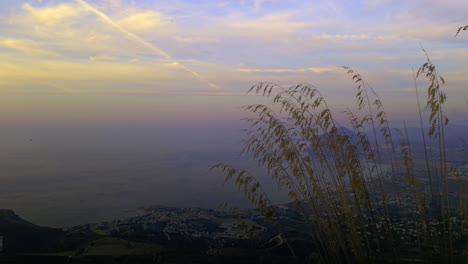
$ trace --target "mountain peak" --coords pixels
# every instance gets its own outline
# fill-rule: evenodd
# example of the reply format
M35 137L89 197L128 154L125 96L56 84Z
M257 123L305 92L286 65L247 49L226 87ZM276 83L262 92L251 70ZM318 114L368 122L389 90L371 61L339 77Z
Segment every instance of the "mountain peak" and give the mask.
M33 224L19 217L13 210L7 209L0 209L0 224L3 225L19 224L26 225L33 225Z

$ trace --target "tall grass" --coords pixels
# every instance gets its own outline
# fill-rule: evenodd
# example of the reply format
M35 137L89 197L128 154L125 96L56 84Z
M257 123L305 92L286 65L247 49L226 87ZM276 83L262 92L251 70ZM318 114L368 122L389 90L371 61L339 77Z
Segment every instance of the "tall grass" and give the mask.
M463 253L453 247L467 223L467 211L463 193L467 188L462 186L459 191L460 207L457 212L450 203L449 175L465 176L448 166L445 140L445 128L449 121L444 112L445 94L443 90L445 81L427 55L426 60L414 75L416 96L419 110L419 96L416 79L424 79L427 84L426 108L431 110L427 119L429 127L427 132L421 109L419 111L421 132L424 143L425 171L424 175L417 174L413 148L405 128L399 131L391 129L383 103L359 72L352 68L344 66L343 70L350 76L356 90L355 97L358 111L345 110L349 120L346 125L354 133L349 133L336 119L326 100L313 85L304 83L285 88L271 82L261 82L251 87L247 93L259 94L271 100L269 104L254 104L245 106L243 110L254 115L246 120L250 126L245 132L243 153L249 154L282 188L286 188L289 198L301 209L314 245L311 250L317 257L315 261L330 263L400 262L409 259L431 262L455 262ZM275 214L272 202L256 177L247 171L224 164L214 165L226 174L226 181L233 181L254 206L262 209L268 218ZM457 33L467 28L462 26Z

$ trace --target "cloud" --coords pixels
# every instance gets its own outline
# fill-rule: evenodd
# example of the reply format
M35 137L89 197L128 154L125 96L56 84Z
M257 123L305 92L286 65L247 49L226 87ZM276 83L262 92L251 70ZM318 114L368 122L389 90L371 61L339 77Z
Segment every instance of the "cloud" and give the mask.
M235 32L227 31L238 35L255 36L259 37L266 36L276 36L293 33L299 30L304 29L313 25L314 24L310 22L306 22L298 21L293 20L294 16L294 13L283 12L274 13L265 15L258 18L248 18L236 17L232 18L226 25L231 30L235 30Z
M171 81L178 82L181 80L187 81L191 78L188 74L183 74L182 70L176 67L170 67L167 62L151 63L129 63L126 61L118 61L98 59L91 60L73 61L34 59L25 60L17 57L3 54L0 58L0 79L6 80L10 83L14 83L16 87L34 87L35 84L42 83L55 83L62 86L90 92L97 88L102 89L112 89L112 86L119 85L126 83L127 85L137 87L142 84L158 83ZM162 91L167 88L161 88Z
M117 30L124 35L133 41L151 50L163 58L167 60L173 60L170 55L155 45L149 42L144 40L140 37L122 27L122 26L118 24L114 21L106 14L97 9L93 6L84 1L80 0L76 0L82 7L94 14L98 17L105 23L111 27Z
M56 5L52 2L40 3L35 6L26 3L21 6L19 12L0 22L7 21L10 25L5 33L8 37L0 39L0 48L5 48L28 55L35 54L36 58L21 56L16 58L8 57L6 61L16 61L15 67L6 68L1 75L5 83L15 86L29 86L36 82L43 83L47 81L58 82L74 81L73 87L86 80L104 80L109 84L123 79L129 81L139 79L135 82L164 82L166 77L177 83L184 80L194 86L207 86L218 90L219 86L211 82L194 70L188 67L151 42L146 40L134 33L143 31L152 32L151 29L162 27L169 17L157 11L143 9L137 6L127 6L118 1L107 1L98 3L105 6L104 10L109 10L109 15L102 12L84 1L77 0L73 2ZM61 60L48 60L51 55L60 56ZM27 36L24 40L14 36L19 35ZM193 84L193 75L197 84ZM21 62L26 59L28 63ZM7 65L3 64L2 70ZM152 71L158 71L157 75Z
M212 37L208 37L200 36L192 33L181 36L174 36L173 39L178 42L191 44L194 43L216 43L221 41L217 38Z
M336 67L310 67L308 68L289 69L283 68L259 69L253 68L243 68L239 69L240 72L255 73L303 73L308 72L317 73L334 72L338 71Z
M104 0L104 4L105 3L111 8L121 8L122 6L122 1L120 0Z
M305 1L288 1L287 5L280 1L265 1L245 0L245 7L234 1L221 0L203 3L179 0L158 2L157 7L144 1L122 1L118 0L88 1L98 12L77 0L73 1L48 1L19 4L9 12L1 12L0 24L3 37L0 42L3 51L10 50L21 59L29 61L34 67L23 64L16 71L31 71L26 75L30 80L43 81L49 78L54 82L64 82L68 79L74 80L73 86L86 85L86 79L101 81L108 85L125 83L132 87L131 82L185 87L214 85L211 81L234 90L265 79L281 82L307 81L313 72L314 79L329 78L333 68L326 65L348 65L363 69L390 70L399 69L407 70L425 59L419 52L420 43L427 48L435 61L464 67L467 56L461 49L449 51L457 44L464 43L465 37L452 38L460 23L465 5L462 1L451 0L445 5L432 0L426 7L423 0L388 4L386 0L375 2L366 1L354 4L331 1L309 3ZM32 82L23 80L8 69L9 84ZM449 17L441 14L448 10L453 11ZM11 62L16 61L12 56L5 59ZM183 69L186 64L192 73ZM46 65L48 70L40 70Z
M339 41L348 40L381 40L385 41L396 40L397 38L396 36L386 35L382 35L374 36L366 34L321 34L316 37L317 39L330 40L335 40Z
M96 9L96 8L85 1L81 0L76 0L78 3L88 10L96 15L103 20L103 22L116 29L129 38L133 41L147 48L163 58L163 59L168 60L173 62L177 62L178 67L189 73L194 77L201 81L206 82L211 87L215 89L219 89L219 86L206 80L206 79L197 72L172 58L169 54L156 45L145 40L140 37L132 32L125 29L121 26L115 22L106 14L101 11Z
M459 23L434 21L421 20L409 19L402 19L391 26L388 26L382 30L386 31L390 35L396 36L401 39L412 40L437 41L453 41L455 33L457 29L460 25Z
M30 13L35 22L40 24L49 26L58 24L69 18L79 16L80 10L69 4L61 4L57 6L40 8L36 8L27 3L26 3L21 7L29 13Z
M164 26L168 22L164 20L163 21L163 17L160 12L148 11L147 12L143 12L130 15L116 22L118 24L124 28L131 31L142 31Z
M162 21L157 11L147 11L134 7L127 8L119 1L99 2L109 8L118 8L111 15L120 18L121 25L113 21L114 26L103 22L102 17L92 14L87 6L83 6L80 1L61 4L57 5L46 3L36 7L29 4L22 4L22 12L15 14L8 20L10 24L8 29L10 35L24 35L27 39L32 39L50 53L60 54L66 57L75 56L88 58L97 54L105 54L116 57L135 56L154 53L154 48L147 45L139 45L135 43L131 36L123 34L113 26L129 31L124 26L132 30L149 30Z
M4 47L7 48L12 49L19 52L28 54L37 55L55 56L58 55L53 52L46 50L41 47L41 44L35 41L30 40L26 39L12 39L6 38L8 39L0 39L0 47Z
M111 56L105 55L99 54L101 55L90 56L89 59L91 61L111 61L116 60L116 58Z
M380 24L380 30L389 34L398 36L399 38L411 40L438 41L451 42L458 27L465 24L466 18L466 13L465 11L468 7L468 2L460 0L434 1L417 0L409 1L405 4L397 5L391 8L394 9L387 18L390 23Z

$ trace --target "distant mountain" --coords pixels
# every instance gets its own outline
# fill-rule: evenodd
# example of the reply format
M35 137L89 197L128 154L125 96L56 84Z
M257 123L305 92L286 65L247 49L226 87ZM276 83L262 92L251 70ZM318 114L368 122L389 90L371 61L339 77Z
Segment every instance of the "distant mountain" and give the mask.
M38 226L24 220L17 215L11 210L0 209L0 234L3 238L3 248L2 253L7 255L12 254L16 254L38 252L44 252L53 251L54 246L64 237L64 231L58 229Z
M444 129L446 147L451 148L459 148L468 147L468 126L449 124ZM407 132L409 141L412 144L423 144L423 135L420 127L407 127L406 131L402 128L400 128L401 136L399 132L394 133L394 138L397 139L401 137L405 137ZM427 143L429 142L432 144L438 142L428 138L429 127L424 127L424 135ZM395 142L398 143L399 141Z
M358 138L356 133L353 131L343 126L337 128L337 132L339 135L346 136L344 135L348 136L349 140L354 143L357 142ZM327 133L320 134L319 137L322 143L326 141L329 134L326 132ZM303 140L301 137L297 136L295 137L293 137L293 141L298 142L302 142Z
M0 209L0 228L1 226L10 225L28 225L32 226L33 224L26 221L22 219L13 212L15 211L4 209Z

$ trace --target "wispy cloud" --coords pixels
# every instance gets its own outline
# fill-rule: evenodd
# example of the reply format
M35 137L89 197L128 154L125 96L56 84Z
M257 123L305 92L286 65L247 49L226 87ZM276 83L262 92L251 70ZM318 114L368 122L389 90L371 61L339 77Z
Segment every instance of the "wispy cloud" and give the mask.
M10 49L30 55L37 55L56 56L57 54L51 51L45 49L41 47L41 44L35 41L30 40L26 39L0 39L0 48L2 47Z
M145 11L147 12L142 12L130 15L122 19L117 21L116 24L120 25L121 27L126 29L130 31L140 31L153 29L157 27L161 27L168 23L163 18L161 13L153 11Z
M257 73L303 73L307 72L318 73L333 72L337 71L337 67L321 67L323 68L315 67L311 67L307 68L289 69L282 68L284 69L278 68L265 69L249 68L243 68L239 69L240 72Z
M55 25L59 23L62 23L65 19L78 16L80 11L72 6L68 4L61 4L57 6L41 8L35 8L29 4L27 3L22 5L22 8L30 13L36 22L40 24L44 24L48 26Z
M167 60L173 60L172 57L160 48L156 46L156 45L144 40L135 34L127 30L120 25L113 21L110 17L86 2L82 0L76 0L79 4L89 11L95 14L102 19L105 23L118 30L132 40L152 50L157 54L163 58Z
M91 61L111 61L116 60L116 58L111 56L105 55L97 55L95 56L90 56L89 59Z
M244 35L261 37L268 36L275 36L279 37L288 34L302 30L315 24L311 22L298 21L294 19L294 14L287 12L280 12L278 13L270 14L262 16L258 18L239 18L228 23L227 26L232 30L236 30L238 35Z
M108 16L102 12L86 2L82 0L76 0L78 3L88 10L94 13L98 16L105 22L111 26L115 28L124 34L132 40L152 50L157 54L163 57L164 59L169 60L174 62L178 65L183 69L191 74L198 79L203 81L207 81L201 75L188 67L172 58L169 54L154 44L144 40L140 37L133 33L127 30L120 25L115 22ZM208 81L209 86L216 89L219 89L219 86Z

